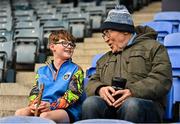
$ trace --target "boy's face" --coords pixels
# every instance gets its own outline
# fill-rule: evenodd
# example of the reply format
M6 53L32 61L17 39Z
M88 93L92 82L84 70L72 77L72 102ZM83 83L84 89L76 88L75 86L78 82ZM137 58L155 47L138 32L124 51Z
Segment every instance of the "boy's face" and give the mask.
M61 40L54 42L56 43L51 43L50 45L50 49L52 50L54 57L59 58L65 60L66 60L72 57L74 51L75 45L75 44L70 41L68 41L64 39L59 39Z

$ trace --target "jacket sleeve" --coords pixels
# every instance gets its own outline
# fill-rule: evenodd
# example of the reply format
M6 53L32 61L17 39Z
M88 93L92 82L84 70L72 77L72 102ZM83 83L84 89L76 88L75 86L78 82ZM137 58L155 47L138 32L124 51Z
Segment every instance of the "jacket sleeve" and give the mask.
M108 85L103 84L100 80L100 73L101 67L99 63L99 60L97 63L96 69L96 73L90 77L89 82L88 80L88 84L86 88L86 92L88 96L97 95L98 95L98 91L101 87L106 86Z
M129 84L126 88L130 89L133 95L133 96L141 98L149 99L154 100L160 99L161 97L166 95L170 88L172 83L172 70L171 65L168 54L165 47L162 45L157 45L155 48L155 46L152 48L150 53L152 57L151 58L151 70L148 74L147 77L140 80L136 82L130 83Z
M77 101L78 101L83 92L84 87L83 82L84 77L83 70L79 68L74 74L71 79L69 83L69 87L67 91L64 94L64 95L57 100L55 102L51 103L51 110L59 109L62 108L66 108Z
M31 91L30 90L29 99L29 105L33 104L32 103L37 97L39 93L38 83L37 79L38 80L39 75L37 73L35 77L36 80Z

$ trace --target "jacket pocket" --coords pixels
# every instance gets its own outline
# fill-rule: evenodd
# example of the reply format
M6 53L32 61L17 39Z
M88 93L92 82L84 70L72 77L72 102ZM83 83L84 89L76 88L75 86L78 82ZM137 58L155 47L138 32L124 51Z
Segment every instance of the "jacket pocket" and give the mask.
M149 72L151 67L149 66L151 66L149 61L148 56L149 54L147 52L143 51L132 51L128 59L128 72L134 75L139 75L137 76L145 77Z

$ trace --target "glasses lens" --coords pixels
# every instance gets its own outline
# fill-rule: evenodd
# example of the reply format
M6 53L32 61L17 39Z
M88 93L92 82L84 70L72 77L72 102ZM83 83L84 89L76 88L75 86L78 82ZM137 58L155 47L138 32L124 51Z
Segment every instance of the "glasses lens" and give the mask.
M105 32L104 30L102 37L104 38L102 39L109 38L110 38L110 30L106 30Z
M67 48L69 45L71 48L75 48L76 45L74 43L66 41L62 41L62 45Z
M61 42L64 47L68 47L69 43L65 41L63 41Z

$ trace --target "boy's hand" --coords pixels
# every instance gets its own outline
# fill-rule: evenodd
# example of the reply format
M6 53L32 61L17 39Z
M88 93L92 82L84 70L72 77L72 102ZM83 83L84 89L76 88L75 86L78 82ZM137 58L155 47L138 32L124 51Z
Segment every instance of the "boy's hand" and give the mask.
M41 103L38 108L38 110L41 112L39 113L50 111L50 103L45 101L41 101Z
M34 113L36 108L37 102L39 100L35 99L29 107L31 111L31 113Z

